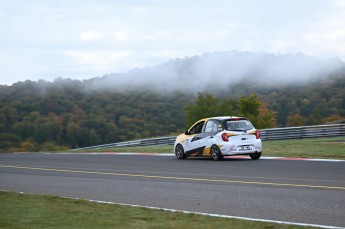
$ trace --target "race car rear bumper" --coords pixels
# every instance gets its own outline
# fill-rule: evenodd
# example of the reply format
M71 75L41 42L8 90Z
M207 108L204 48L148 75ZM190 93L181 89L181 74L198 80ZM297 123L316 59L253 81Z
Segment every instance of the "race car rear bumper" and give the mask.
M220 147L221 154L224 156L235 155L246 155L256 153L261 153L262 151L262 145L261 141L255 141L257 142L250 143L246 143L239 145L235 145L231 143L229 143L225 144Z

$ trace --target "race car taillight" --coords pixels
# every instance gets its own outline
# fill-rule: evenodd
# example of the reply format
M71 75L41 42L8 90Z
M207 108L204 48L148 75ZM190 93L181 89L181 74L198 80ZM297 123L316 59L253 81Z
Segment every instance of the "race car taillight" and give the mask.
M223 133L221 136L223 140L224 141L228 142L229 141L227 133Z
M261 135L260 136L260 131L258 130L256 130L255 135L256 135L256 139L260 139Z

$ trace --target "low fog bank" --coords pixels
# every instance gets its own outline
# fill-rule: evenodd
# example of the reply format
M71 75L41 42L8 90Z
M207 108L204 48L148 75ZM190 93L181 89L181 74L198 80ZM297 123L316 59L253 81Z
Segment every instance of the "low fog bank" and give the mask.
M292 55L293 54L279 55L264 53L257 53L232 51L226 52L209 53L199 56L188 57L183 59L176 59L160 65L132 70L126 73L116 74L112 74L86 81L90 89L104 89L129 90L142 89L153 90L167 93L175 91L195 92L208 90L216 88L223 90L231 87L239 83L252 83L256 86L301 85L326 79L333 74L345 68L345 63L338 58L321 59L300 54Z

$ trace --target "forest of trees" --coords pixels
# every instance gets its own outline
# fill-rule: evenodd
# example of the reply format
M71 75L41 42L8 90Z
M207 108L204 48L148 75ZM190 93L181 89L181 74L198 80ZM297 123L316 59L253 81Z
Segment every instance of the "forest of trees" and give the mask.
M37 82L29 81L21 82L8 86L0 86L0 152L31 151L45 151L84 147L88 146L142 138L170 135L175 135L183 131L192 123L203 117L221 115L236 115L248 117L257 128L263 128L321 124L344 119L345 113L345 74L340 74L325 81L302 86L256 87L251 84L244 84L239 87L231 87L228 91L216 92L200 92L196 94L184 92L177 92L166 94L152 90L92 90L87 89L85 82L67 79L58 79L52 83L41 80Z

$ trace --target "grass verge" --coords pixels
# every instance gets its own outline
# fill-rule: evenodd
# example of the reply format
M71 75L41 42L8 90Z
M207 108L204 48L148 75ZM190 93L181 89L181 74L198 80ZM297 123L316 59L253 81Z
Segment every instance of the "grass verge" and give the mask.
M266 156L294 157L313 158L340 159L345 159L345 137L329 137L325 138L301 139L285 140L263 141L263 155ZM96 151L101 152L144 152L167 153L173 153L173 145L159 145L157 146L127 147L123 147L111 148L99 150L86 150L92 152Z
M345 159L345 137L330 137L328 138L321 138L305 139L289 140L285 140L267 141L263 142L264 151L264 155L271 156L293 157L314 158L339 159Z
M299 226L257 222L197 215L196 214L174 213L161 210L155 210L137 207L133 207L108 204L104 204L80 200L69 199L52 196L27 194L22 194L11 192L4 192L0 191L0 228L6 229L29 228L58 228L60 229L67 228L130 228L225 228L239 229L246 228L268 228L266 229L275 228L287 229L294 228L309 228Z

